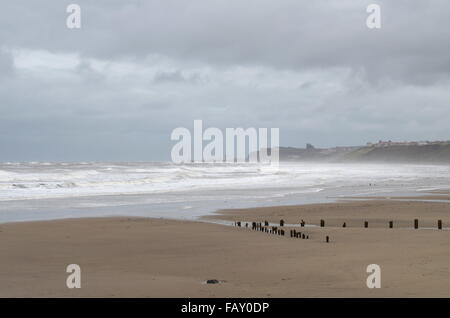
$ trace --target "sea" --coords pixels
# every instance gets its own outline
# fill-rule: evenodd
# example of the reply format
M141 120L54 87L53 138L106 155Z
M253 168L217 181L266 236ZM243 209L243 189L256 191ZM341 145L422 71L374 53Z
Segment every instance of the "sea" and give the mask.
M450 189L450 165L378 164L284 163L277 165L250 163L196 163L180 165L168 162L125 162L119 163L97 162L33 162L21 163L7 162L0 164L0 223L86 217L125 216L194 220L223 209L331 202L347 197L386 196L415 196L434 189Z

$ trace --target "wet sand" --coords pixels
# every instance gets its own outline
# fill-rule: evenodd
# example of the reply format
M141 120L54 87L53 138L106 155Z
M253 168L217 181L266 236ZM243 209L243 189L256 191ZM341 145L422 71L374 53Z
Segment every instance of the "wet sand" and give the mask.
M309 224L317 224L321 218L326 220L325 228L316 227L296 228L310 236L309 240L289 238L289 226L285 237L235 227L209 223L138 218L93 218L4 224L0 225L0 297L420 297L450 297L450 230L412 229L412 220L417 217L420 225L436 228L437 219L442 219L444 227L450 227L450 204L430 202L404 202L376 200L286 207L276 207L223 211L212 218L236 221L264 221L279 222L280 217L288 223L299 223L302 218ZM66 284L66 266L73 263L81 265L81 289L67 289ZM366 266L374 263L381 266L381 289L368 289L366 285ZM206 279L218 279L220 284L205 284ZM388 229L388 220L394 220L394 229ZM369 222L369 228L363 228L364 219ZM330 243L325 243L325 236L330 236ZM344 221L349 227L341 228Z
M272 223L279 223L280 219L284 219L285 222L291 224L299 224L302 219L308 224L315 225L319 225L321 219L325 220L326 227L342 227L344 221L348 227L363 227L365 221L369 222L369 228L389 228L389 221L393 221L394 228L413 228L414 224L414 219L419 219L419 227L424 227L437 228L437 222L439 219L443 221L443 227L450 227L450 204L446 202L416 201L414 196L414 200L408 201L404 197L403 200L384 200L380 199L368 200L350 200L333 203L292 206L263 207L259 208L226 210L219 211L216 215L207 217L206 219L214 219L234 221L254 221L256 214L259 220L266 220Z

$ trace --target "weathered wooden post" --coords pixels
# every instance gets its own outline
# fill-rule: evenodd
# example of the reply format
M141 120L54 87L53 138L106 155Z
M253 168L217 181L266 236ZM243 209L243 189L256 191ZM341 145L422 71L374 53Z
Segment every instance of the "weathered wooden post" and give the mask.
M367 228L368 228L368 221L365 221L364 223L364 227Z
M265 219L264 224L265 226L269 226L269 222L266 220Z
M303 227L305 226L305 221L302 219L300 224L302 228Z
M414 228L417 229L418 229L418 219L415 219L414 222Z
M324 227L325 225L325 221L324 220L320 220L320 227Z
M280 221L280 225L281 227L284 226L284 222L285 223L283 219L281 220Z
M346 228L346 222L344 222L342 227L345 228Z
M389 228L393 228L393 221L389 221Z
M326 236L326 242L329 243L329 236Z
M305 234L302 234L302 239L305 239Z
M284 236L285 235L285 231L283 230L281 230L281 235Z
M442 220L438 220L438 229L441 230L442 230Z

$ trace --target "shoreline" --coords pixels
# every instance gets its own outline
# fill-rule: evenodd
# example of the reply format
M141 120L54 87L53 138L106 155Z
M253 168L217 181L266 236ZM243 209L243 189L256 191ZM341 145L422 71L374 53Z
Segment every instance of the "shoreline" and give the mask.
M285 222L286 235L282 236L254 231L250 229L198 221L158 219L134 217L77 218L60 220L23 222L0 224L0 253L5 256L0 264L0 297L450 297L450 242L448 231L421 231L410 228L413 218L419 217L421 227L434 226L437 219L442 219L445 229L450 225L449 203L372 200L293 206L284 206L218 211L209 221L269 221L275 224L282 218ZM82 289L68 289L65 285L67 264L79 264L82 270ZM366 266L375 263L382 268L382 289L368 289L366 285ZM325 219L325 227L306 227L300 230L310 239L289 238L289 224L298 224L302 218L308 224L319 224L320 219ZM386 223L388 219L394 219L394 229L389 229ZM218 279L219 284L204 284L207 279ZM364 220L368 220L369 228L362 227ZM330 236L330 243L325 242L325 236ZM346 222L348 227L342 228L342 222Z
M168 217L159 215L149 216L141 214L143 213L127 214L113 213L109 214L101 213L94 213L90 215L75 216L72 214L69 216L48 217L44 218L7 221L1 221L0 225L7 224L34 222L45 222L59 220L84 219L97 218L144 218L161 219L185 221L197 221L201 222L207 220L217 220L216 216L224 211L233 210L241 210L267 208L272 208L296 206L308 206L326 204L336 204L346 202L362 202L379 200L382 201L395 201L418 202L441 202L443 203L450 202L450 190L444 189L434 189L420 192L426 195L411 194L400 196L396 195L392 196L387 195L367 196L333 196L327 197L322 201L318 201L298 203L288 199L284 202L277 202L273 205L268 202L258 205L243 205L246 207L209 209L209 212L195 212L196 215L188 218L177 216ZM82 208L76 207L72 210L88 210L92 208ZM110 209L116 209L118 206L111 206ZM124 205L126 206L119 206L123 208L132 206ZM106 207L101 207L102 210L106 210ZM155 206L149 206L149 208L155 208ZM20 213L18 208L15 212ZM95 206L91 209L97 209Z

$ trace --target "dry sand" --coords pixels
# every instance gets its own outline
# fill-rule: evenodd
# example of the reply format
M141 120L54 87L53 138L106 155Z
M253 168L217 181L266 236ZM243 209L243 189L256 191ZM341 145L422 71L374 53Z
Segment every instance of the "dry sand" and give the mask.
M450 204L426 202L367 201L287 207L275 207L228 211L214 217L231 220L268 221L278 222L281 217L289 223L298 223L300 219L315 225L322 217L327 222L325 228L303 228L310 238L306 240L277 236L247 229L208 223L138 218L99 218L5 224L0 225L0 297L9 297L253 297L450 297L450 230L410 229L413 218L418 217L421 225L425 224L435 227L437 219L443 219L445 228L450 226ZM80 264L82 272L82 289L67 289L65 266L73 263ZM366 284L366 266L373 263L380 264L382 273L380 289L367 289ZM210 285L203 282L208 279L219 279L221 284ZM395 220L395 229L387 229L387 221ZM361 228L364 220L369 220L369 229ZM330 236L332 242L324 243L326 235ZM350 227L340 228L342 222L346 222Z

